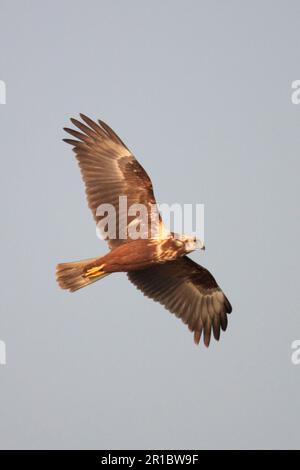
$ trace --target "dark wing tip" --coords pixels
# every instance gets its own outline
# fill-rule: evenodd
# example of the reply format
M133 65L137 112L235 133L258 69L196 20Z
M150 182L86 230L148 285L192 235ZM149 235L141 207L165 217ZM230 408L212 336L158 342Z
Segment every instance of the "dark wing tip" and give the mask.
M80 123L78 120L72 117L71 116L70 120L73 125L77 126L78 123Z
M64 138L62 140L66 143L74 146L78 144L78 141L72 139Z
M227 308L227 312L229 315L232 311L232 307L229 301L225 295L224 295L226 310Z
M220 323L219 318L215 316L213 320L212 329L213 327L213 334L216 341L219 341L220 337L220 333L221 327Z
M86 135L79 132L74 129L72 129L67 127L63 127L64 131L68 133L74 137L80 140L81 141L85 141L87 140L87 136Z
M195 331L194 332L194 341L196 345L199 345L201 337L202 330L200 331L201 330L197 330Z
M226 312L222 312L221 316L220 314L220 319L221 329L224 331L226 331L228 324L228 320Z
M205 333L204 336L204 343L207 348L208 348L210 344L211 334L211 330L209 333Z
M91 118L90 118L83 113L79 113L80 118L85 121L91 121Z
M92 129L97 133L101 132L101 129L97 123L87 116L85 114L81 113L79 115L82 120Z

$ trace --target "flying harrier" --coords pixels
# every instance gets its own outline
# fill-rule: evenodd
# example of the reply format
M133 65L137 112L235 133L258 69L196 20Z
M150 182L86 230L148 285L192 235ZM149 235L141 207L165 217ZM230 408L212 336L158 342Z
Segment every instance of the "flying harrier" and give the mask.
M114 272L126 272L129 279L143 294L160 303L184 322L194 334L194 341L198 345L203 331L204 343L208 348L212 331L216 340L219 340L221 328L224 332L227 327L227 316L232 310L230 303L210 272L190 259L186 254L199 247L198 242L194 236L176 235L166 229L157 209L156 229L155 236L151 236L150 225L153 220L151 216L142 222L136 215L126 217L126 230L138 225L143 235L146 230L149 236L136 239L120 236L120 227L122 219L119 196L126 196L128 206L136 203L143 204L152 215L156 203L150 178L131 152L111 128L102 121L95 122L81 113L82 122L71 118L72 123L81 131L65 128L75 139L63 139L67 143L72 145L85 183L88 204L98 226L105 216L96 209L103 203L110 204L116 209L116 235L106 237L111 251L106 255L76 262L62 263L57 266L57 280L61 288L75 291L92 283Z

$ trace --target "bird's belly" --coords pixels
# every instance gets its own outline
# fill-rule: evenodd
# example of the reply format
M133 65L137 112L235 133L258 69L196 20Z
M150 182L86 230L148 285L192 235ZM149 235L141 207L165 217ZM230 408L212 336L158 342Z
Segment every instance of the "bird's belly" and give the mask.
M126 272L136 270L144 269L154 264L161 263L175 259L178 257L178 253L169 246L164 246L165 242L148 240L137 240L124 244L113 250L102 258L104 272Z

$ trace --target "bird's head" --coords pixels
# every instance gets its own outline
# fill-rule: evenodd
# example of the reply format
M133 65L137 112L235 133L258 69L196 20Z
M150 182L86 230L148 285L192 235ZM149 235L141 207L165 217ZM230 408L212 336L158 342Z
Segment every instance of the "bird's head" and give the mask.
M192 235L184 235L186 234L178 236L177 237L180 241L184 243L184 247L185 253L189 253L195 250L200 249L205 250L205 246L202 240L198 239L197 238L196 236Z

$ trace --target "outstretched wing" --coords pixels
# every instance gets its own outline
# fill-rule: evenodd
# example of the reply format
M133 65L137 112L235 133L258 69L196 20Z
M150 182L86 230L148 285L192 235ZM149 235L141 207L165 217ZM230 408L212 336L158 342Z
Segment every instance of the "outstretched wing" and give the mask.
M116 216L116 232L107 237L110 248L114 248L125 242L128 235L128 227L138 225L137 232L147 235L150 228L150 215L151 213L159 230L163 230L163 225L157 209L151 181L148 175L127 147L110 127L102 121L95 122L83 114L79 114L83 122L72 118L71 122L82 132L68 128L63 129L78 140L64 139L64 141L72 145L78 161L85 184L88 203L100 230L107 232L107 226L103 225L107 218L107 212L100 213L98 209L101 204L109 204L114 207ZM133 214L128 217L125 205L121 202L121 209L119 196L126 196L127 209L134 204L143 204L147 209L148 218L141 221L140 213ZM122 226L126 230L121 230Z
M131 282L147 296L159 302L183 321L194 334L195 343L199 344L202 332L203 331L205 346L209 346L212 330L216 340L219 340L221 328L224 332L227 327L227 314L232 312L232 308L228 300L209 271L196 263L189 258L185 256L177 260L158 265L145 269L136 271L128 272L128 277Z

